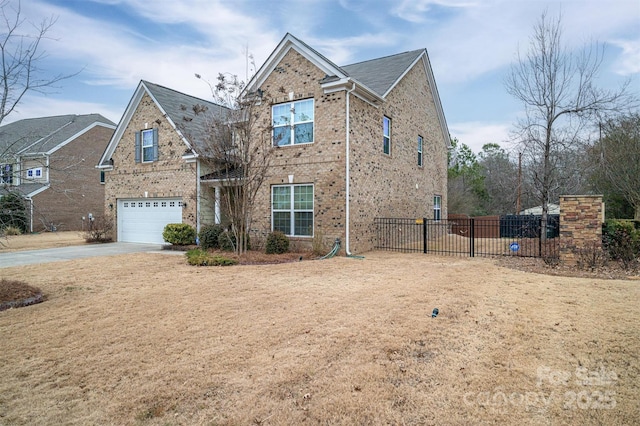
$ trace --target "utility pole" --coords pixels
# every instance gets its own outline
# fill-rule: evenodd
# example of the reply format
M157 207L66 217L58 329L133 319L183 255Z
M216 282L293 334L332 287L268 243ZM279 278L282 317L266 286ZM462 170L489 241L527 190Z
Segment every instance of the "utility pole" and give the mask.
M518 166L518 175L517 192L516 211L516 215L519 215L521 210L521 196L522 174L522 152L519 153Z

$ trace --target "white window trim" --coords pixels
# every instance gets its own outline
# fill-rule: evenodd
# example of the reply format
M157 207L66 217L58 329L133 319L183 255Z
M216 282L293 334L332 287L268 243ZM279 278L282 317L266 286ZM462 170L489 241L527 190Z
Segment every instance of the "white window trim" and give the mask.
M35 168L31 168L27 170L27 178L35 179L39 179L42 178L43 168L41 167L37 167Z
M290 237L309 238L313 238L315 231L315 188L313 184L305 183L300 184L272 185L271 190L271 198L270 202L271 214L271 230L274 231L274 212L290 212L290 227L291 233L286 235ZM294 187L311 186L313 195L312 204L313 202L312 209L300 209L296 210L294 207L295 203L295 194ZM313 218L311 235L295 235L295 212L308 212L312 213L312 220ZM283 187L287 187L291 188L290 193L290 209L274 209L273 204L273 193L275 188L281 188Z
M141 163L149 163L154 162L154 147L153 138L154 134L153 133L154 129L146 129L140 131L140 159ZM150 149L151 153L151 160L145 160L145 148ZM145 145L145 134L148 133L151 135L150 142L151 140L151 145Z
M392 150L392 140L391 136L392 130L392 120L389 116L383 115L383 153L386 155L391 156ZM385 152L384 149L384 140L388 138L388 151L390 152ZM388 134L385 134L384 130L384 126L385 120L388 120Z
M272 136L272 146L282 147L302 145L312 144L315 140L315 98L308 98L306 99L300 99L293 101L272 105L272 124L273 122L274 110L276 107L280 107L284 105L289 105L290 117L289 124L285 125L278 125L280 126L273 125ZM304 121L295 122L295 103L311 101L311 106L313 113L313 119ZM305 124L308 123L312 123L313 125L312 140L309 142L295 143L295 125L300 124ZM285 145L276 144L274 140L275 130L277 128L282 128L285 127L290 127L290 143Z
M434 221L438 221L442 220L442 197L443 196L435 194L433 198L433 203ZM437 198L438 202L436 204L436 200Z
M424 140L422 136L418 135L418 167L423 167L424 163L423 146L424 148Z

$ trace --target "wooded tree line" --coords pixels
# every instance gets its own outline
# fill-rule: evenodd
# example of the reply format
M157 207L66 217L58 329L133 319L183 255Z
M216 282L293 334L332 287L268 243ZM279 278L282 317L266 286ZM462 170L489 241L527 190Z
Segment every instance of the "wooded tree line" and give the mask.
M554 160L555 167L551 179L555 184L551 187L549 203L557 203L561 194L603 194L607 218L631 218L640 219L640 113L635 112L614 117L603 123L593 123L595 139L582 141L556 154ZM521 210L541 205L539 190L536 186L535 176L539 165L531 155L523 155L520 167L518 145L508 150L495 143L486 143L477 155L464 143L453 138L449 157L448 212L475 216L513 214L517 213L518 184L520 175Z

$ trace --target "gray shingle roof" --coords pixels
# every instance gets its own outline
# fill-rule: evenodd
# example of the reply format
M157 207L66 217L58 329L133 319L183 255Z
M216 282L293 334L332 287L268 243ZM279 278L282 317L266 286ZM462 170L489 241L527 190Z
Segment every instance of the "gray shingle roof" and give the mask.
M26 119L17 121L0 127L0 156L15 155L37 154L49 151L78 133L97 122L112 126L116 124L99 114L89 114L85 115L66 115Z
M196 150L200 150L204 149L203 142L207 140L208 134L207 128L210 123L212 113L217 116L227 114L228 108L206 100L192 96L143 80L143 83L151 94L184 136ZM197 114L194 106L198 106L200 109Z
M341 67L347 74L377 93L381 98L386 93L408 68L425 50L420 49L407 52L347 65Z

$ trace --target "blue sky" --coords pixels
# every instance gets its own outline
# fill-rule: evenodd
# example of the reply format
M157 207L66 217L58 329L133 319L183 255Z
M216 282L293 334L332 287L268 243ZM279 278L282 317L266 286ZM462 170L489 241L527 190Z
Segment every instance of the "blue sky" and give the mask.
M47 115L100 113L117 123L139 81L143 79L207 99L211 98L209 87L194 77L195 72L213 81L220 71L236 74L243 78L247 73L247 48L258 68L288 31L336 63L341 65L421 48L428 51L451 136L479 151L484 143L495 142L508 148L509 133L522 108L506 93L503 82L519 49L525 51L535 22L545 10L554 15L561 12L566 47L576 49L591 41L603 42L606 50L599 81L603 87L615 88L631 77L631 89L640 94L640 0L584 0L562 1L528 0L150 0L22 0L23 17L35 22L52 15L58 19L44 45L47 54L43 69L54 74L81 71L77 76L62 82L57 90L46 95L33 94L25 98L16 113L6 119L5 124L19 119Z

